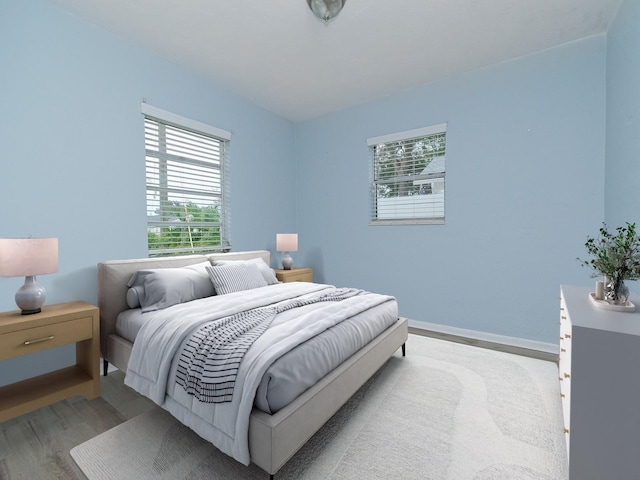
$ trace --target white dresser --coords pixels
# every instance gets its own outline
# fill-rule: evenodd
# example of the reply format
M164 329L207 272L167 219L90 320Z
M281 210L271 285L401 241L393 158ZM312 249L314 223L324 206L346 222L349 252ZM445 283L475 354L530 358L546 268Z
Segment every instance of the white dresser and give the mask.
M640 479L640 297L632 294L630 299L637 307L636 312L630 313L600 309L591 304L588 295L593 290L586 287L562 286L560 304L560 336L559 377L569 461L570 480L623 480Z

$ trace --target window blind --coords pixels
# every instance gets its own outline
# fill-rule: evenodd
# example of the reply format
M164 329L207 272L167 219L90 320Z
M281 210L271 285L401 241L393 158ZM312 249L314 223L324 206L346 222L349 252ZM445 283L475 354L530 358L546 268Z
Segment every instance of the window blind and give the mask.
M371 157L371 208L370 225L405 224L443 224L445 219L445 175L446 123L434 126L367 139Z
M149 109L143 109L145 132L146 191L148 243L149 256L173 254L183 254L230 250L228 234L230 219L228 196L230 187L228 174L230 134L218 137L203 131L209 129L201 127L197 131L194 126L200 126L195 122L188 122L189 127L174 123L182 118L174 115L161 115L157 109L152 113L173 120L169 121L148 114Z

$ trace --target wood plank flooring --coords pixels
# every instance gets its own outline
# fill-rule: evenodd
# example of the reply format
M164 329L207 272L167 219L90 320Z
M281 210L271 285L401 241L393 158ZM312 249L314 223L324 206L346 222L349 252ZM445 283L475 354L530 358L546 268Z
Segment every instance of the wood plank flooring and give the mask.
M123 384L124 372L112 371L107 377L101 376L101 397L89 401L79 396L65 400L13 419L0 423L0 480L44 480L53 479L68 480L85 480L86 478L70 456L69 451L77 445L123 422L148 410L154 405L151 401L139 395Z

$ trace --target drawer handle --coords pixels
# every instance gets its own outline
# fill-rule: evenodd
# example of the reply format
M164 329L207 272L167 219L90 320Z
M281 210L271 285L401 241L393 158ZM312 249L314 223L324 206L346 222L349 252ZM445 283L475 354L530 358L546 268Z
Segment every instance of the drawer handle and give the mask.
M561 316L562 321L563 320L566 320L567 317L565 316Z
M560 351L564 353L566 353L566 349L561 348Z
M565 338L564 337L560 337L560 341L563 341Z
M45 337L39 339L33 340L28 340L24 342L24 346L29 345L46 341L53 340L54 338L54 336L52 334L51 336Z
M564 311L565 310L564 307L560 307L560 311Z
M560 392L560 397L563 398L565 398L565 394L561 393Z
M565 434L569 434L569 430L568 428L564 428L563 431Z
M566 373L564 373L564 378L570 378L570 374Z
M558 377L559 379L559 381L563 381L563 377Z
M571 338L571 334L565 334L565 338Z

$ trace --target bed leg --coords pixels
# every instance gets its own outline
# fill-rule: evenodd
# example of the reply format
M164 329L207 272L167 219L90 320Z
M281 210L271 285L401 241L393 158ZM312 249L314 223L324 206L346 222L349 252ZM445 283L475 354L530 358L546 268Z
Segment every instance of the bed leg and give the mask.
M109 362L105 359L103 359L103 375L106 376L107 376L108 372L108 368Z
M270 474L270 480L274 480L274 474Z
M402 347L402 356L405 357L406 355L406 345L407 344L403 343L401 349Z

